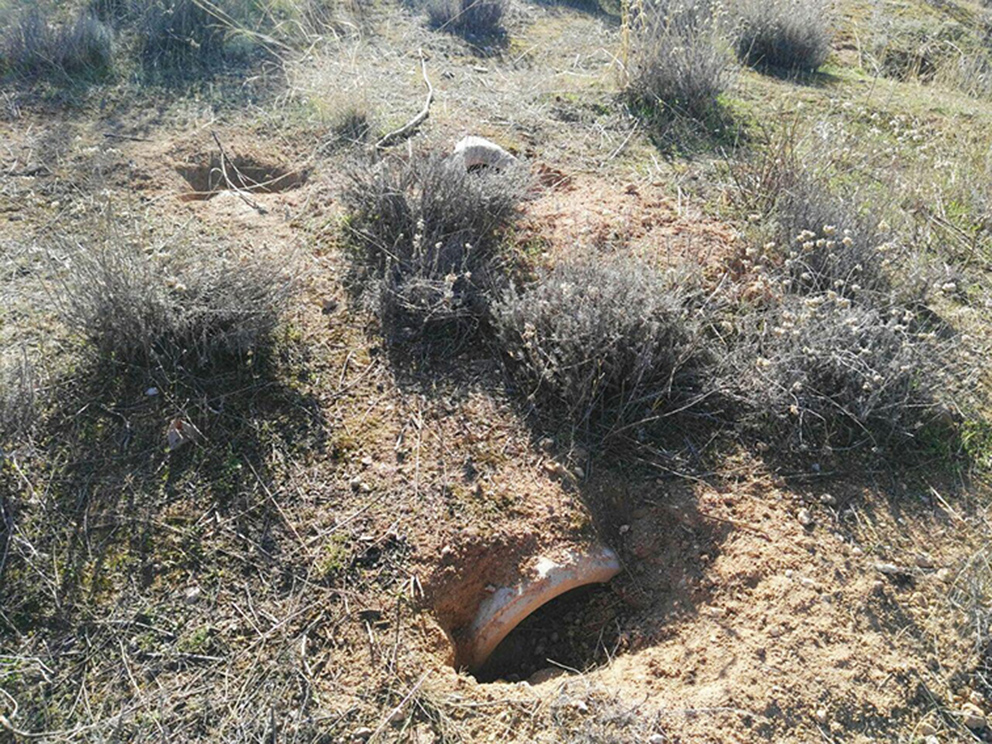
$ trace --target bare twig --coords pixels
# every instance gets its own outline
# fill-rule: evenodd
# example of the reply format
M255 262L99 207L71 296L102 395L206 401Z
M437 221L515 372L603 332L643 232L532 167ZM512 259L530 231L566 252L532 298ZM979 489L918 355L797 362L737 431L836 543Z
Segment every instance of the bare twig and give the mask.
M267 210L256 202L248 197L246 193L233 182L228 175L226 167L226 162L231 162L232 167L237 170L232 161L227 156L223 146L216 132L211 132L212 136L220 150L220 162L222 175L229 189L234 192L249 206L255 210L260 214L266 214ZM244 181L242 176L242 182Z
M423 108L419 113L403 126L385 135L374 145L375 149L384 149L409 136L428 118L430 107L433 101L434 91L426 73L426 58L421 48L419 52L423 79L429 91Z

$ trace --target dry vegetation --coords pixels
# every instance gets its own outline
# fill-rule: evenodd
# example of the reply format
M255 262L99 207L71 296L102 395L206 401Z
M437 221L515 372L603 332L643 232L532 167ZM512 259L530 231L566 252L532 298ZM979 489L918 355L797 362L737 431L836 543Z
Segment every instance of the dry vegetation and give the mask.
M43 3L0 0L0 741L350 742L989 741L992 709L989 333L992 322L992 113L988 8L971 3L840 3L828 13L820 2L550 4L512 1L375 5L308 0L89 0ZM596 541L616 549L624 569L610 584L550 603L508 638L497 665L476 677L451 667L452 642L487 594ZM468 171L448 154L464 134L487 136L514 154L516 165Z

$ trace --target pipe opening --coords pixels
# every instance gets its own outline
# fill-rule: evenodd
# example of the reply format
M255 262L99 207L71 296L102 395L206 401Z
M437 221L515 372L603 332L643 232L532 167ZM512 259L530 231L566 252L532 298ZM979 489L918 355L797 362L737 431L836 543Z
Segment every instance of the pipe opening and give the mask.
M502 640L482 666L470 672L479 683L526 680L537 674L553 673L564 668L585 672L608 661L619 646L622 602L610 588L603 584L592 584L573 589L547 602L524 619Z

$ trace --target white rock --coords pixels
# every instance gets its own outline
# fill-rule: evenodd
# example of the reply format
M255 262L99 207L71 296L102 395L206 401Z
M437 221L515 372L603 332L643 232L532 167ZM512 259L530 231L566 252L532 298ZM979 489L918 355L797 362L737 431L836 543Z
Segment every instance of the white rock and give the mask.
M820 495L820 502L825 505L830 506L835 506L837 503L837 499L832 495L828 493Z
M653 734L646 739L646 744L665 744L669 741L663 734L657 733Z
M798 511L797 517L798 521L805 527L807 527L813 524L813 519L812 515L808 509L803 508Z
M497 168L507 167L516 162L516 158L497 144L483 138L474 136L467 136L457 143L452 154L452 159L461 161L466 169L482 166Z

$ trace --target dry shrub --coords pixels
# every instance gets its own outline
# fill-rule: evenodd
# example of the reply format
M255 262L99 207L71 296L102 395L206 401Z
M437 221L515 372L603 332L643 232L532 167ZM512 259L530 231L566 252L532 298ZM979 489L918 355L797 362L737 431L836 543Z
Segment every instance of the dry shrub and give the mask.
M585 257L565 261L521 291L508 291L494 311L502 347L512 361L512 368L538 406L562 417L576 429L587 430L605 438L634 426L665 418L699 404L710 394L705 372L706 353L701 319L707 316L682 272L663 273L638 261Z
M199 371L264 351L297 286L297 274L286 258L244 258L218 251L214 246L194 246L181 240L158 248L149 245L142 233L128 232L112 223L102 239L77 248L62 277L58 305L66 326L86 337L103 359Z
M885 270L892 252L891 235L884 225L859 211L854 195L841 197L832 190L825 175L813 165L808 165L792 138L795 132L786 134L764 152L733 164L730 169L734 187L732 196L743 211L762 215L766 223L762 238L770 241L784 271L785 289L795 294L812 294L830 291L868 305L885 306L891 302L893 286ZM904 290L908 296L919 291L907 278Z
M507 0L427 0L426 7L429 25L433 28L450 32L469 38L486 39L505 35L506 31L504 23L508 5Z
M718 98L729 84L728 59L718 33L712 9L705 0L689 0L693 4L652 7L636 19L632 37L631 60L625 85L626 94L635 107L650 116L686 116L701 120L711 119L719 110Z
M832 36L829 28L830 18L828 4L823 0L740 0L736 14L734 46L739 60L745 64L791 72L811 72L817 70L826 60L830 53Z
M457 162L431 154L387 161L354 170L344 200L349 213L347 228L358 263L364 269L363 285L373 291L375 307L388 331L397 331L404 337L420 336L425 330L444 331L458 339L476 328L486 317L490 292L502 282L504 258L501 251L502 237L518 216L518 205L526 189L526 176L516 169L505 171L485 169L469 173Z
M30 433L38 416L37 405L37 379L35 370L25 354L21 354L17 360L0 366L0 458L2 458L4 445L18 440Z
M30 76L52 74L68 77L105 75L112 67L114 47L113 36L110 28L88 12L82 10L72 18L61 23L53 23L41 9L35 7L19 13L0 13L0 72L10 72Z
M910 441L943 410L939 402L940 392L948 386L942 368L948 358L944 344L912 312L894 305L886 312L860 306L838 296L816 295L807 297L790 297L766 314L752 316L731 364L733 378L738 382L745 405L744 420L762 437L792 451L813 451L823 449L887 448Z
M197 0L147 0L132 2L129 13L137 27L139 42L139 57L144 68L150 71L167 72L179 69L202 68L223 58L227 28Z

